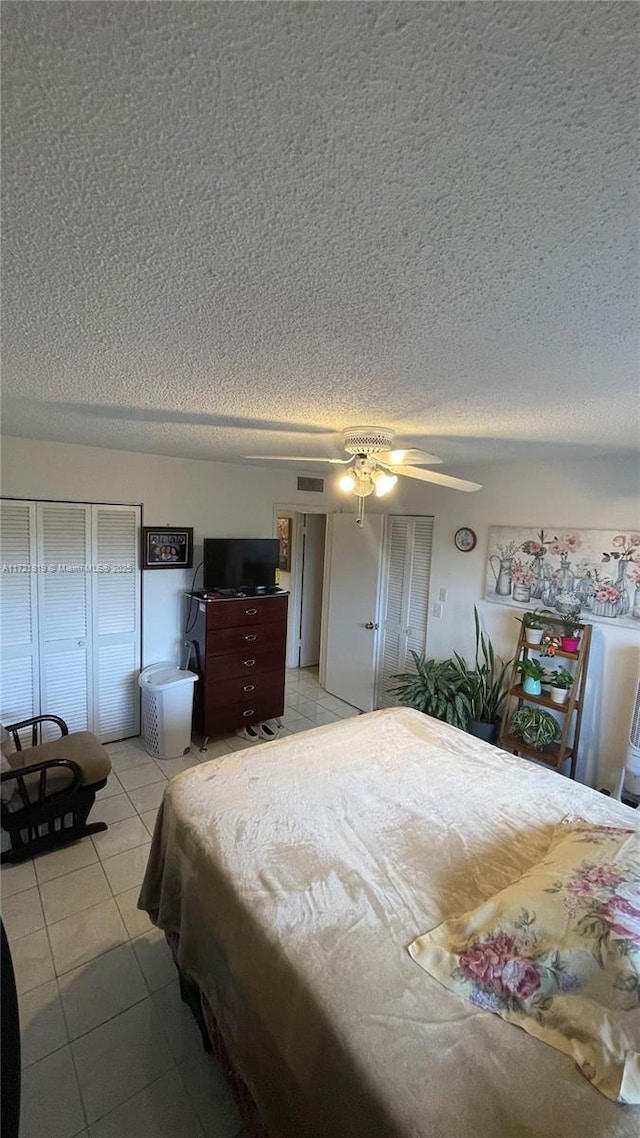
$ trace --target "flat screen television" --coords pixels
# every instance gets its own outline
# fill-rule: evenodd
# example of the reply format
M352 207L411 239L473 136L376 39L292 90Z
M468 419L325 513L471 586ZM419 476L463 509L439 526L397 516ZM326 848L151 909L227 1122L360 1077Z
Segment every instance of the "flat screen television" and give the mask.
M203 560L203 586L206 591L214 591L218 589L230 589L241 591L267 590L274 587L276 570L279 566L279 539L259 539L213 538L204 540Z

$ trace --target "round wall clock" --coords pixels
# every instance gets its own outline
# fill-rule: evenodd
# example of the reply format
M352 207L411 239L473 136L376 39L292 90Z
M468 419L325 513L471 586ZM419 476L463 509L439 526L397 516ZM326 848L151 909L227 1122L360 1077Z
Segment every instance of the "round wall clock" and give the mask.
M469 552L474 549L477 540L475 532L470 527L462 527L455 532L454 539L454 543L457 549L462 552Z

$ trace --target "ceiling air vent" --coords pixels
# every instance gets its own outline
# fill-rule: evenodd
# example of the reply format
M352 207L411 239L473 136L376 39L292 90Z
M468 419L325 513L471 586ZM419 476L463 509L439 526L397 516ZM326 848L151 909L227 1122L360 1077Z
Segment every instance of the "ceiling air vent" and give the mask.
M307 491L321 493L324 491L324 479L303 476L299 476L297 480L297 487L298 491Z

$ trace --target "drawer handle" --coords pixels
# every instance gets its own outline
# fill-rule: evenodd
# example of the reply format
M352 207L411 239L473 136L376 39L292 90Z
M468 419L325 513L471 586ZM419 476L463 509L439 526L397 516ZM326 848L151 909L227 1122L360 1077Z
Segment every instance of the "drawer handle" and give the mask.
M243 712L243 717L249 717L253 715L254 715L254 711L255 710L251 709Z
M247 685L243 685L243 691L246 692L250 692L255 690L255 685L251 684Z
M255 608L251 608L246 610L245 609L245 614L248 615L256 615L258 610Z
M257 638L257 634L248 634L243 638L247 641L255 641Z
M244 661L243 660L244 665L248 667L254 666L256 662L255 659L249 659Z

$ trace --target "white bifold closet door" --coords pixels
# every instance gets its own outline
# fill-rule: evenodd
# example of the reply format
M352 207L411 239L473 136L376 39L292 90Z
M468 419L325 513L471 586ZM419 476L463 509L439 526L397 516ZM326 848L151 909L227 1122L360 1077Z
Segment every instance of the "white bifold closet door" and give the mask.
M37 575L33 568L37 565L36 541L35 502L1 501L0 506L0 546L2 562L2 574L0 580L1 649L0 670L0 710L2 723L16 722L39 713L39 676Z
M383 569L383 586L376 706L382 708L396 705L399 700L388 692L394 685L392 674L414 669L410 651L424 652L426 643L434 517L390 516L387 520Z
M3 723L46 712L62 716L71 731L89 729L105 742L139 733L139 701L136 681L140 663L140 605L139 540L140 511L138 507L72 503L3 501L2 507L2 689L1 708Z

